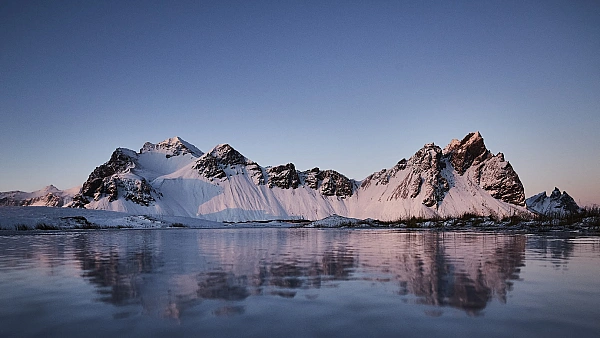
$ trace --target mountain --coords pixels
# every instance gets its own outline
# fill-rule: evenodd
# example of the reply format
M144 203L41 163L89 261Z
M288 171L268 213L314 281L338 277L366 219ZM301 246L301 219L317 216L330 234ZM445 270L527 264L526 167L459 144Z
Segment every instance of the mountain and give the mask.
M475 131L461 140L453 140L443 150L437 145L427 144L407 160L403 159L391 168L381 170L360 181L353 180L334 170L324 170L317 168L301 171L292 163L269 167L263 167L244 156L228 144L221 144L204 153L178 136L156 144L145 143L139 152L123 148L116 149L108 161L94 170L68 206L77 208L98 209L144 214L167 215L193 217L219 221L238 221L301 218L315 220L336 214L347 217L393 220L410 216L433 217L459 216L466 213L485 215L507 216L526 211L523 187L518 176L502 153L494 155L487 149L480 134Z
M561 192L556 186L549 197L545 191L526 199L526 203L527 209L536 213L553 216L556 215L561 215L561 216L580 212L581 208L577 204L573 198L565 191Z
M71 203L73 196L79 191L79 187L66 190L60 190L52 185L50 185L40 190L32 192L14 191L4 192L0 192L0 206L38 206L61 207L67 204Z

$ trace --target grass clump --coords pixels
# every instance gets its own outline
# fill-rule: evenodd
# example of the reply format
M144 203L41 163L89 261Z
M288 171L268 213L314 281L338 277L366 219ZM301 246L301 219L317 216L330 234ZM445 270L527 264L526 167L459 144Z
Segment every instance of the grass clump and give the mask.
M510 227L514 227L520 225L525 219L520 216L514 215L512 216L506 217L501 220L501 221L504 225L505 226Z
M23 224L16 224L15 226L15 230L20 231L26 231L31 229L27 226L28 225Z
M35 227L36 230L60 230L60 227L53 225L41 222L42 223L37 223Z
M422 217L417 217L413 216L411 217L403 222L401 222L406 224L406 228L414 229L417 228L421 228L421 224L425 221Z

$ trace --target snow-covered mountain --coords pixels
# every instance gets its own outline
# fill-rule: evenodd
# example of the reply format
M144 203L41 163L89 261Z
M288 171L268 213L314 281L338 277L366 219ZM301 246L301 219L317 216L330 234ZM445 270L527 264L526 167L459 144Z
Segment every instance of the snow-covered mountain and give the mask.
M14 191L4 192L0 192L0 206L38 206L61 207L67 204L71 203L73 196L79 192L80 187L78 187L66 190L60 190L52 185L50 185L40 190L32 192Z
M556 186L549 197L545 191L526 199L526 203L527 209L539 214L550 215L566 215L580 212L581 208L577 204L573 198L565 191L561 192Z
M335 214L347 217L393 220L410 216L459 216L465 213L505 216L526 211L523 187L518 176L502 153L494 155L486 148L482 136L478 132L469 134L462 140L453 140L444 150L433 144L427 144L407 160L403 159L391 168L381 170L360 181L351 180L337 171L314 168L300 172L292 163L271 167L263 167L242 155L228 144L219 144L206 154L177 136L157 144L147 143L138 152L122 148L116 149L108 162L96 168L68 206L81 208L110 210L134 213L194 217L220 221L236 221L301 218L316 220Z

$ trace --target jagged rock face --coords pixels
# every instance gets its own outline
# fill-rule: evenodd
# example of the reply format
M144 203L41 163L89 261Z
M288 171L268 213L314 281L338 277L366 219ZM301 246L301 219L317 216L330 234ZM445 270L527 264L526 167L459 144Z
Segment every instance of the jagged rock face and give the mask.
M153 196L153 192L159 195L161 194L155 192L145 179L121 179L116 182L117 188L116 190L118 191L122 189L125 200L129 200L137 204L145 206L149 206L155 200ZM115 196L111 196L111 198L115 198Z
M446 162L443 160L442 151L439 147L433 144L427 144L410 158L403 170L410 170L403 180L395 189L390 199L400 199L415 198L422 193L422 203L426 206L431 207L442 201L446 192L450 189L447 181L441 174L442 169L446 168Z
M565 190L562 194L559 189L555 187L550 196L548 197L545 192L540 193L531 197L526 200L526 205L528 209L536 213L548 215L552 215L557 214L561 215L577 213L581 211L581 209L570 195Z
M300 173L300 176L305 185L312 189L317 190L324 196L336 196L343 199L352 196L356 187L356 182L334 170L321 170L318 168L314 168Z
M117 148L113 153L109 161L95 169L89 176L87 180L83 185L80 194L85 197L93 197L99 194L107 194L112 195L116 193L114 185L110 181L110 177L118 173L122 173L134 166L133 158L127 152L127 151L121 148Z
M322 170L315 168L302 172L298 172L293 164L288 164L270 168L267 170L269 178L269 187L279 187L285 189L297 189L302 183L309 188L319 191L323 196L337 196L341 198L352 196L355 186L354 181L349 179L345 176L333 170Z
M262 168L256 163L252 162L246 166L246 169L251 178L256 185L265 185L265 174Z
M345 176L333 170L325 170L320 172L317 176L320 182L320 191L322 195L329 196L337 196L343 198L352 196L355 186L352 180L349 179Z
M295 189L299 187L300 181L298 174L293 163L289 163L287 164L269 168L267 169L268 177L268 184L269 188L278 187L284 189Z
M469 181L485 190L493 197L508 203L521 206L524 204L524 189L518 176L509 163L505 161L502 152L494 157L485 146L483 139L479 133L475 132L467 135L462 141L454 140L443 150L433 144L427 144L407 161L403 159L392 168L388 170L384 169L367 177L361 184L361 189L365 190L373 186L388 185L391 180L401 173L402 180L394 189L388 200L413 199L419 197L424 205L428 207L435 207L442 202L451 185L445 175L452 175L450 171L443 175L443 170L448 166L452 166L458 175L465 176Z
M250 164L248 163L248 159L228 144L222 144L214 148L210 153L214 157L218 159L220 164L229 166Z
M122 177L118 174L125 174L135 167L135 152L126 149L118 148L113 153L109 161L94 170L83 185L80 192L73 199L72 207L83 207L90 202L90 198L96 201L103 197L107 197L109 202L113 202L121 196L140 205L147 206L154 202L153 191L157 196L158 194L143 177L133 178Z
M454 140L445 148L443 152L445 157L448 158L455 170L461 175L467 173L475 184L487 191L495 198L514 205L525 206L525 201L524 188L517 174L509 162L505 161L503 153L492 155L490 151L485 147L484 141L478 131L474 133L469 133L462 141Z
M478 131L474 133L469 133L462 141L454 140L444 149L444 154L448 154L450 156L450 160L455 170L460 174L464 174L467 169L473 165L476 165L491 157L489 150L485 146L484 141Z
M208 153L202 156L198 159L193 167L193 169L197 170L199 174L210 179L223 179L227 177L227 175L220 164L217 158L212 155Z
M234 169L238 166L243 166L250 176L255 184L260 185L264 185L266 180L265 179L263 169L256 163L248 159L228 144L223 144L217 146L211 151L201 156L195 163L192 168L198 171L199 174L211 180L217 179L224 180L228 178L227 169ZM243 171L236 171L235 174L241 173Z
M509 162L505 161L503 153L499 153L474 167L475 181L485 190L489 192L491 196L511 204L523 206L525 201L524 188L518 176L512 167Z
M318 191L325 196L337 196L341 198L351 197L355 189L355 181L349 179L343 175L333 170L322 170L316 168L303 172L297 171L293 163L271 167L264 170L256 163L246 158L227 143L216 147L211 151L200 157L195 163L193 167L202 176L212 181L215 179L228 180L228 172L243 173L242 166L250 176L255 185L261 185L268 184L268 188L296 189L302 185Z
M304 179L304 184L311 188L311 189L316 190L319 188L320 181L319 177L320 169L317 167L314 168L303 172L302 171L302 175Z

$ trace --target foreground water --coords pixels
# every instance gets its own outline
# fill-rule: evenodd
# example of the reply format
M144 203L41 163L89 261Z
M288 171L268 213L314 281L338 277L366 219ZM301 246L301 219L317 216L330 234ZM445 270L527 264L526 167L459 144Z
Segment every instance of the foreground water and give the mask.
M127 230L0 234L0 336L207 336L211 337L268 336L296 337L451 336L480 336L597 337L600 333L600 238L562 235L538 235L450 232L407 232L387 230L247 229L207 230L174 229L170 230Z

